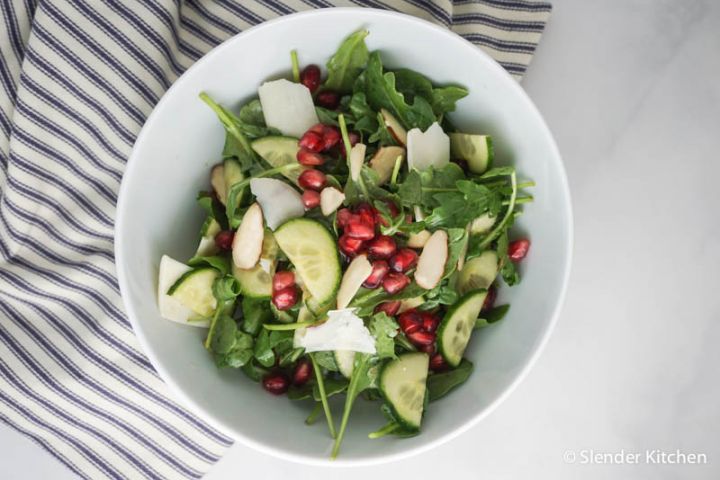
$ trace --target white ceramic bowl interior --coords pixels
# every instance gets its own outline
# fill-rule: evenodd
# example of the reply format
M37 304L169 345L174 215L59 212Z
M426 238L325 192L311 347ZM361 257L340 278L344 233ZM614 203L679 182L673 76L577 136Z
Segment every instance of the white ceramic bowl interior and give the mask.
M311 405L269 395L237 370L217 370L201 343L206 331L161 320L156 305L156 278L161 254L184 260L193 254L203 214L195 202L196 192L208 188L209 167L220 160L224 131L211 110L198 99L198 93L205 90L220 103L235 108L256 95L257 87L265 80L289 75L291 49L297 49L301 63L324 63L345 36L359 28L369 28L368 47L380 50L386 66L411 68L428 75L434 82L466 85L471 92L451 118L462 130L493 134L500 164L516 164L521 178L536 180L535 202L527 206L515 229L533 239L530 255L522 265L523 282L515 288L501 288L500 300L513 303L509 315L500 323L475 333L466 355L475 363L475 372L466 384L439 402L431 404L425 416L422 434L413 438L369 440L366 435L383 424L378 404L358 400L336 465L376 463L416 453L443 442L473 425L506 395L529 368L552 329L565 289L571 256L572 228L570 201L564 170L554 141L544 121L519 85L495 62L471 44L444 29L409 16L366 9L328 9L293 15L260 25L229 40L198 61L169 90L149 117L136 143L123 180L117 213L116 257L119 280L127 312L141 343L160 374L190 409L242 442L270 454L306 463L327 464L331 443L323 420L310 427L303 425Z

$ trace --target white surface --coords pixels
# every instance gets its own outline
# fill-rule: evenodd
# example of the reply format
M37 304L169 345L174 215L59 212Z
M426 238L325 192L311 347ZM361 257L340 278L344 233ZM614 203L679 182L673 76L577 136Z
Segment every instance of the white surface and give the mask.
M241 442L268 453L309 464L328 464L332 441L322 425L300 429L311 406L269 396L238 371L216 369L206 351L198 346L202 333L160 320L157 314L154 267L163 253L182 259L190 255L188 240L194 237L203 217L191 194L206 184L210 164L204 165L197 159L216 159L222 148L224 131L212 112L195 97L203 89L220 101L237 102L242 91L252 96L264 76L287 70L287 52L296 47L308 62L324 62L349 33L363 27L371 31L367 47L381 50L386 65L414 67L441 83L456 82L470 89L451 116L454 124L469 131L485 131L496 136L499 165L512 162L524 176L542 185L542 193L516 224L517 229L532 232L533 246L541 255L530 254L523 269L524 281L517 288L500 290L500 300L514 303L505 321L476 335L465 354L477 367L461 391L429 407L422 435L404 439L392 437L380 442L368 442L367 434L385 423L377 404L359 402L353 407L352 423L358 427L346 430L342 453L332 466L378 463L422 452L467 430L501 401L528 369L544 343L557 316L568 274L571 254L571 225L568 186L556 147L547 128L524 91L508 73L477 48L443 28L412 17L389 12L352 9L324 9L270 21L225 43L193 66L164 96L144 125L124 174L115 220L115 254L119 284L128 316L140 343L158 372L181 402ZM148 204L141 195L153 188L152 181L160 173L175 187ZM433 46L420 49L413 42L398 42L397 38L422 38ZM247 70L227 69L227 64L263 65L263 69ZM306 278L307 289L317 298L323 297Z
M563 314L540 360L514 393L486 419L464 435L422 456L388 465L343 471L343 480L375 478L441 478L451 464L453 479L516 479L520 478L585 479L707 479L720 477L720 386L716 369L720 361L720 295L720 253L716 248L720 227L716 210L720 202L715 183L720 174L718 126L720 122L720 4L712 1L615 0L604 2L555 0L553 17L523 85L544 114L560 145L572 187L576 222L576 247L572 278ZM206 478L213 480L231 478L318 480L337 478L339 471L297 466L236 445ZM9 480L42 478L67 479L75 477L34 443L2 425L0 429L0 478ZM567 465L562 458L566 450L640 451L658 449L706 452L709 465Z

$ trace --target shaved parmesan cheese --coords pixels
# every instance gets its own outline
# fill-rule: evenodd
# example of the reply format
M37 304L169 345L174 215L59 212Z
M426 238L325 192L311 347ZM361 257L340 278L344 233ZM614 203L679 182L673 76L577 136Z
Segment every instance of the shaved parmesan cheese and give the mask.
M407 135L407 155L409 168L421 171L430 167L441 168L449 163L450 155L450 139L444 132L438 123L435 122L424 132L417 128L411 129Z
M303 84L291 82L285 79L266 82L258 89L258 93L265 121L268 126L278 129L285 135L299 138L309 129L319 122L310 91Z
M294 339L294 348L304 348L306 352L344 350L372 354L376 354L375 340L363 323L362 319L355 314L355 309L342 309L328 311L328 320L320 325L297 330Z

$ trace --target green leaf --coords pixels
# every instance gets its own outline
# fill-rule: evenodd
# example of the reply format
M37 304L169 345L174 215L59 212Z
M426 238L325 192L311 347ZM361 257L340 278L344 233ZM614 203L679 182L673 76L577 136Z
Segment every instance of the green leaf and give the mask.
M395 344L394 340L397 335L399 326L395 320L383 312L374 315L370 320L368 327L375 340L376 349L378 358L395 358Z
M511 166L506 166L502 167L496 167L486 171L479 177L482 179L486 179L495 178L501 176L509 176L515 172L515 168Z
M452 390L467 380L473 371L473 365L470 361L463 359L458 367L448 371L440 373L436 373L429 376L427 380L427 388L429 395L429 401L434 401L446 395Z
M294 348L286 351L280 355L278 364L282 368L287 367L295 363L305 352L304 348L300 347L298 348Z
M270 372L269 370L261 366L252 358L250 358L241 368L243 372L252 380L258 382L262 380L262 378ZM252 357L252 351L250 351L250 356Z
M243 315L243 319L240 326L243 331L253 336L257 336L260 332L264 323L272 320L273 317L271 312L268 307L269 303L267 299L255 299L248 297L243 297L241 304Z
M338 112L329 110L325 108L316 106L315 109L320 123L328 125L338 126Z
M385 108L397 116L401 123L408 129L417 127L425 131L436 119L430 103L421 96L415 97L411 106L407 103L402 93L397 90L395 74L391 72L383 73L383 66L378 52L374 52L370 55L365 73L365 91L368 103L375 111Z
M367 354L356 353L354 366L348 387L346 397L340 429L332 451L331 458L335 458L339 451L353 405L355 400L360 393L371 385L372 380L368 373L373 361L373 357Z
M267 368L272 367L275 363L275 355L270 344L270 332L263 329L257 337L254 348L254 357L261 365Z
M430 167L420 172L416 170L410 171L404 181L399 186L398 191L398 195L403 205L409 208L414 208L417 204L427 210L431 210L440 204L436 197L440 192L449 191L456 196L459 192L457 186L457 182L465 179L465 175L462 169L456 163L450 163L438 169Z
M454 111L456 108L456 102L468 95L468 90L462 87L456 86L446 86L448 87L435 88L432 92L432 107L434 112L438 115Z
M356 79L365 66L368 60L368 50L364 40L369 33L367 30L358 30L346 38L341 44L337 51L328 61L326 65L328 73L324 88L337 91L342 94L350 92Z
M508 223L506 223L505 227L499 235L497 241L497 253L500 260L500 274L507 285L512 286L520 282L520 278L514 263L511 260L508 255L509 240L508 231L512 223L512 219L509 219Z
M313 355L315 361L318 365L326 370L335 372L340 371L336 363L333 352L329 351L322 351L320 352L314 352Z
M425 219L425 223L429 228L434 229L442 227L447 228L463 228L473 220L483 213L488 212L493 216L497 215L502 207L502 195L496 190L469 180L457 180L456 185L458 191L437 193L433 197L439 206L434 208L432 214Z
M358 292L350 304L348 308L358 308L357 315L361 317L367 317L373 314L374 308L379 304L387 301L402 300L417 297L424 294L427 291L413 282L400 292L393 295L389 294L382 289L372 289L360 288Z
M187 265L194 267L199 267L208 266L217 269L222 276L227 275L230 271L230 261L229 257L221 255L214 256L196 256L187 261Z
M228 274L215 279L212 286L213 295L217 300L219 305L223 302L231 301L241 294L241 289L238 280Z
M327 398L332 396L346 391L348 387L349 383L347 379L341 378L325 378L324 380L325 394ZM312 389L312 396L314 400L318 401L322 400L318 384L315 384Z
M349 105L350 111L354 120L353 126L355 131L357 131L365 135L372 135L379 129L378 117L378 113L372 110L368 104L364 92L357 92L352 95Z
M483 313L482 316L477 319L474 328L476 329L485 327L489 325L497 322L501 320L505 317L508 312L510 308L509 303L504 305L496 306L487 312Z
M228 315L220 314L216 320L215 334L210 345L213 352L220 354L224 354L229 352L234 347L237 340L236 334L237 328L235 321Z
M448 238L448 255L443 276L443 279L447 278L457 270L458 261L465 251L468 243L468 234L466 228L450 228L447 230Z
M459 297L458 293L454 287L450 286L448 282L444 282L424 294L425 302L418 307L419 310L431 310L436 308L441 305L452 305L456 303Z
M212 218L220 224L222 229L227 229L228 225L224 207L215 197L213 194L206 192L200 192L197 197L196 201L201 208L207 212L208 216Z

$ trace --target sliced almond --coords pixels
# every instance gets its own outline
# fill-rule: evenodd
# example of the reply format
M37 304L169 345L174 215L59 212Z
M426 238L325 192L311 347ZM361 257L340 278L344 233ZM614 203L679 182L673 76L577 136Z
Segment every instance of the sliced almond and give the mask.
M427 230L423 230L417 233L411 233L408 239L407 246L411 248L423 248L431 236L431 232Z
M448 255L448 238L447 233L443 230L436 230L430 237L426 243L419 257L417 267L414 276L416 283L421 287L427 289L431 289L438 285L442 277L447 259Z
M396 141L403 146L407 145L407 131L400 123L390 112L385 109L381 109L380 112L382 117L389 132Z
M233 261L236 266L241 269L251 269L256 265L260 257L262 250L264 235L263 215L260 207L257 203L253 203L248 209L243 217L242 222L235 234L232 245L232 251Z
M401 162L404 161L405 152L404 148L396 146L380 147L370 162L370 168L374 170L378 173L380 184L384 184L390 180L398 158L399 157Z
M337 295L337 309L343 309L347 307L352 300L362 284L372 272L373 268L365 255L359 255L352 260L344 274Z
M345 194L334 187L325 187L320 194L320 201L321 211L323 215L327 216L331 214L341 206L345 199Z
M220 202L224 205L226 205L226 201L227 193L225 182L224 167L221 163L213 167L211 171L211 177L210 179L211 185L215 192Z
M360 173L365 160L366 148L366 144L358 143L353 146L350 152L349 159L349 167L351 179L356 182L359 179Z
M401 300L400 306L398 312L398 314L402 313L408 310L416 308L424 303L425 301L423 296L419 296L412 298Z

